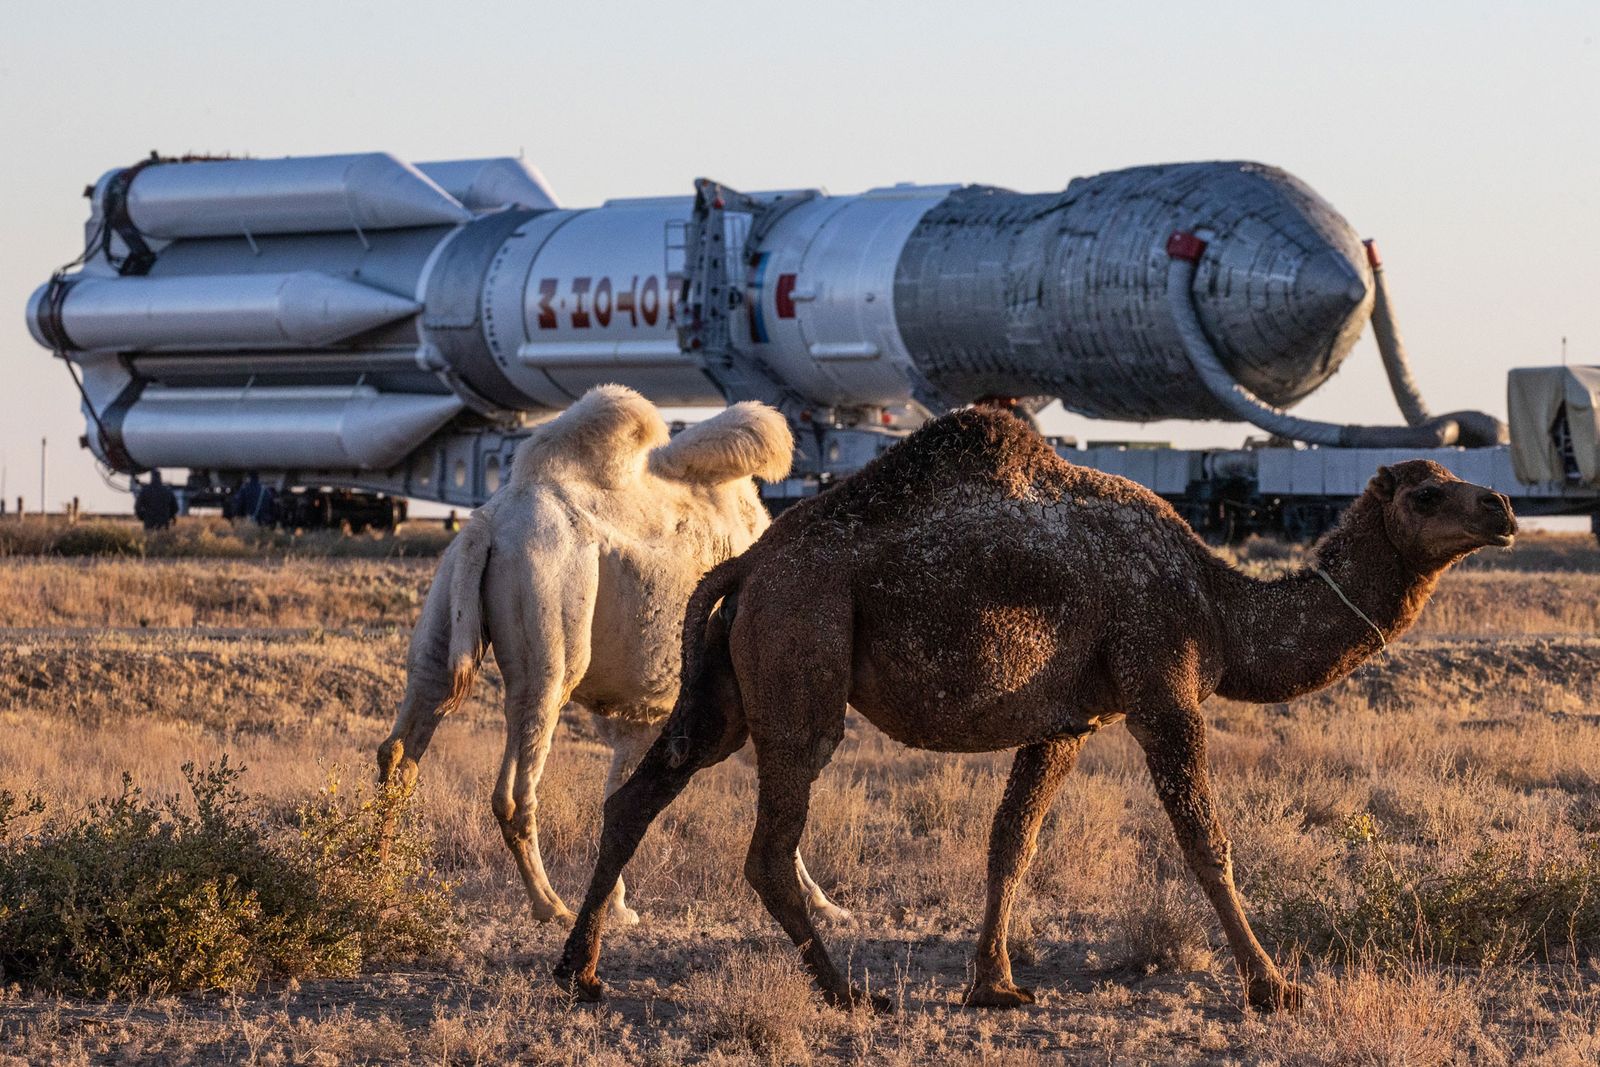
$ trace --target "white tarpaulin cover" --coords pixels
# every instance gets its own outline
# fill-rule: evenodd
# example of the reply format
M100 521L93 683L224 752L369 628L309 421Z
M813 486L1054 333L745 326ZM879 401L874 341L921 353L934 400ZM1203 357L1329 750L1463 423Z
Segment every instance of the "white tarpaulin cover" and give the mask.
M1508 376L1508 401L1513 466L1518 479L1531 485L1565 480L1563 463L1552 429L1564 408L1576 462L1583 482L1591 485L1600 484L1600 367L1576 366L1514 369Z

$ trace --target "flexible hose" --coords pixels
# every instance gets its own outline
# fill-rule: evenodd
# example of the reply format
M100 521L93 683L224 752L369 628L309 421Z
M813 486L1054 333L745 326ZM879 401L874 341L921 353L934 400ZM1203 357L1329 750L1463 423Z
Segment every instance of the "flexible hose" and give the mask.
M1196 264L1206 244L1195 235L1178 233L1169 242L1168 305L1189 360L1208 391L1240 419L1282 438L1323 446L1425 448L1440 447L1455 444L1460 430L1456 422L1448 418L1434 420L1422 426L1377 427L1336 424L1299 418L1266 403L1234 379L1221 362L1204 331L1193 302L1192 287Z
M1371 317L1376 342L1396 401L1407 423L1413 426L1423 425L1433 419L1411 374L1403 340L1399 332L1380 257L1375 242L1369 239L1363 242L1374 279L1375 301ZM1457 422L1460 430L1459 444L1468 447L1484 447L1507 443L1509 439L1507 427L1498 418L1483 412L1460 410L1441 417Z

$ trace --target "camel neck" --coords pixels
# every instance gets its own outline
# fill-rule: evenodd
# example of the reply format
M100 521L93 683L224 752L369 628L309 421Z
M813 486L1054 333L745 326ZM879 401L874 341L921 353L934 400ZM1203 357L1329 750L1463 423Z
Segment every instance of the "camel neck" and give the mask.
M1346 675L1409 629L1432 594L1439 572L1419 572L1402 559L1384 533L1381 514L1360 502L1317 550L1312 565L1275 580L1258 580L1235 574L1219 601L1229 639L1225 652L1225 666L1218 690L1222 695L1258 702L1280 702L1324 686Z

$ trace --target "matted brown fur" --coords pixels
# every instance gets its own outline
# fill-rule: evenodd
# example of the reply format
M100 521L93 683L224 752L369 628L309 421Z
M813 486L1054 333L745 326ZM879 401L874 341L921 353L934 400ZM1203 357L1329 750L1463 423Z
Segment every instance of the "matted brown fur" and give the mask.
M674 714L633 777L609 802L595 878L556 974L581 995L598 996L596 972L604 896L652 820L698 769L723 759L750 735L757 752L761 792L745 871L769 910L795 941L827 997L842 1004L858 998L831 961L805 911L803 893L786 858L801 838L812 784L841 738L847 701L888 735L913 747L952 751L1019 749L989 843L988 899L967 1003L995 1007L1030 1003L1031 993L1013 983L1005 941L1010 912L1049 805L1089 735L1123 718L1140 746L1186 859L1219 916L1252 1004L1267 1008L1295 1005L1300 996L1254 939L1234 885L1230 848L1208 785L1201 703L1214 693L1260 702L1285 700L1338 679L1412 625L1445 568L1479 546L1510 543L1516 523L1504 498L1423 460L1381 469L1304 571L1266 582L1237 572L1211 552L1165 501L1133 482L1070 464L1010 415L972 410L938 419L840 486L784 514L750 550L710 571L690 600L685 625L683 684Z

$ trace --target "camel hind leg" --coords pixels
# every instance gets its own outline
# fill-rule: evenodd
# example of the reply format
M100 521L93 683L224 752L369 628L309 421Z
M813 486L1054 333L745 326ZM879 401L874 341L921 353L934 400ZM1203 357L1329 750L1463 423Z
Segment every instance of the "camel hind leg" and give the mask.
M808 906L813 913L828 923L839 925L851 923L854 917L851 911L833 902L807 869L801 853L797 847L794 857L796 872L806 896ZM741 761L754 768L756 764L753 747L747 746L740 750L738 756Z
M660 732L659 724L648 724L622 719L600 718L598 728L600 735L612 747L612 757L604 788L604 794L608 799L632 775L648 749ZM610 920L624 926L636 925L641 921L638 912L627 905L625 879L620 874L607 903Z
M736 622L733 649L752 742L756 751L758 780L757 817L745 864L746 875L765 906L798 947L825 999L837 1006L851 1006L865 999L835 967L811 919L795 858L807 819L811 788L843 737L852 655L851 612L848 600L812 605L806 648L795 650L770 639L779 628L765 625L767 610L783 612L783 599L757 596L748 598L765 609ZM873 997L873 1007L888 1007L885 998Z
M527 710L514 721L508 713L508 738L491 804L507 848L511 852L527 894L534 918L539 921L570 921L574 916L552 887L542 860L537 828L537 789L559 719L560 705L536 700L517 702ZM507 686L508 709L512 699L512 686Z
M1022 747L1017 751L1004 793L994 819L989 846L986 910L974 963L974 981L964 997L964 1004L975 1007L1015 1007L1035 1002L1031 990L1014 984L1007 946L1010 913L1024 876L1037 850L1037 835L1060 786L1076 762L1084 737L1061 738Z
M728 648L726 626L719 617L707 623L705 655L699 676L686 681L673 713L630 777L607 798L597 860L583 904L553 974L558 985L585 1000L600 1000L603 988L596 974L603 930L613 889L655 818L679 795L696 773L725 759L743 746L748 735Z
M561 712L589 667L589 634L598 583L598 565L595 546L569 552L558 545L546 547L531 568L527 558L492 556L484 587L503 591L486 602L490 636L505 684L506 746L491 805L527 893L535 919L569 921L574 917L551 885L542 860L537 830L537 791Z

